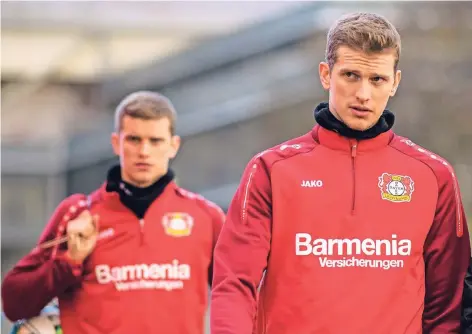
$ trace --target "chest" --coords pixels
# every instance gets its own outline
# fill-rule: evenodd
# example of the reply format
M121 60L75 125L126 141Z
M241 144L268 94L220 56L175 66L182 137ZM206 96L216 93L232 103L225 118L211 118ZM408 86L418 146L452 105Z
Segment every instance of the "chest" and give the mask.
M316 160L309 156L300 157L295 161L274 171L272 177L273 191L273 228L274 238L286 238L287 244L294 245L296 234L301 232L320 243L322 250L325 240L327 249L336 247L344 239L347 248L365 248L367 253L381 253L390 249L398 249L398 245L408 244L412 252L421 252L423 244L434 218L438 189L434 175L427 166L391 155L386 150L368 154L360 154L353 158L350 154L326 150Z
M123 209L113 210L97 207L96 212L100 217L100 231L96 247L87 261L86 270L92 274L97 267L104 266L108 268L114 268L137 267L152 270L163 270L168 267L172 271L179 272L184 267L192 267L193 270L206 269L210 263L212 251L212 223L209 216L202 210L194 207L180 204L167 204L163 206L150 206L143 219L138 219L131 211Z

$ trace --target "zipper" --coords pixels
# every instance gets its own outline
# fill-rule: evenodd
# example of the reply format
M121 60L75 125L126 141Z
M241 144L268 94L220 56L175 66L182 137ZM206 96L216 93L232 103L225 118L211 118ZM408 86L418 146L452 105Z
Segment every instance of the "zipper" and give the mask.
M139 219L140 231L140 244L143 245L144 241L144 218L140 218L142 219Z
M358 144L356 140L352 140L354 141L351 141L351 152L352 172L353 185L352 190L352 201L351 214L355 214L356 202L356 177L355 164L357 153L357 148Z

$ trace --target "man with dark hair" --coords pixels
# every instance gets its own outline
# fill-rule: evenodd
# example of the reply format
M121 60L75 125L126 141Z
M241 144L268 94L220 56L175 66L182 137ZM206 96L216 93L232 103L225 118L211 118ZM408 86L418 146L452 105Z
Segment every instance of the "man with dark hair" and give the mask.
M254 332L259 334L372 333L458 333L460 325L460 307L464 276L470 259L469 238L458 183L452 166L441 157L392 132L394 114L386 109L389 98L395 95L401 78L398 68L401 47L399 34L393 25L381 16L367 13L355 13L342 18L329 30L326 52L326 61L319 64L320 83L329 93L329 102L318 105L315 110L316 126L309 133L257 154L249 163L230 206L215 252L211 316L212 334L237 334Z
M191 333L200 334L204 332L204 318L207 307L208 285L212 277L212 253L225 216L221 209L201 196L189 192L177 186L173 181L174 175L169 168L169 161L176 156L181 140L174 132L175 111L170 101L160 94L143 91L128 95L116 109L115 130L111 139L113 150L120 159L120 164L110 169L106 182L97 190L88 196L75 194L67 198L59 205L45 229L36 248L21 260L5 277L2 287L2 299L4 312L11 321L34 318L49 301L58 296L61 322L64 333L71 334Z

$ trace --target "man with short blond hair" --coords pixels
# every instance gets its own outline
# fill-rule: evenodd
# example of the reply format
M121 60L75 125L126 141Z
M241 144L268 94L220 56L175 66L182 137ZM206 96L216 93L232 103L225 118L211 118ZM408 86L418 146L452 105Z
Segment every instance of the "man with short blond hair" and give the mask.
M393 132L394 114L385 109L390 97L395 95L402 76L398 68L401 46L400 37L394 26L381 16L369 13L357 13L343 17L329 30L326 51L326 61L319 64L319 76L323 88L329 92L329 102L318 104L314 113L317 124L309 133L266 150L253 157L244 171L240 185L230 205L225 223L215 249L211 317L211 334L237 334L254 332L258 334L419 333L438 334L459 333L461 298L464 278L470 255L468 232L458 183L453 168L447 161Z
M75 194L68 197L58 206L40 238L38 246L21 260L5 277L2 286L3 313L12 321L35 318L51 299L58 297L62 330L68 334L116 334L149 333L203 334L209 283L212 277L212 261L213 249L224 219L224 213L219 207L201 196L182 189L173 181L174 175L168 164L177 154L181 140L175 133L175 111L170 101L158 93L143 91L128 95L117 108L115 115L115 131L111 137L112 148L121 162L110 169L106 180L101 187L89 195Z
M124 98L116 108L115 113L115 132L118 133L122 127L123 119L126 116L143 119L146 120L160 118L168 118L170 125L170 131L172 135L175 135L175 125L177 117L176 111L171 101L163 95L156 92L146 91L139 91L130 94Z

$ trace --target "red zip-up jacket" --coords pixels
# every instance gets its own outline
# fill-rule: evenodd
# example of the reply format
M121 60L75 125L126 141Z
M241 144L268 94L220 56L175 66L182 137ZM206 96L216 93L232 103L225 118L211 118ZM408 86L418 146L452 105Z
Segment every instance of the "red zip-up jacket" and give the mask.
M213 334L250 334L253 330L260 334L374 334L459 333L461 299L464 279L470 256L469 238L457 181L452 168L444 159L389 131L370 139L358 141L346 138L316 125L310 133L258 154L250 161L227 214L227 219L215 248L214 277L212 292L211 329Z
M5 277L2 288L2 299L4 312L11 321L36 316L50 300L57 296L59 300L61 323L65 334L130 334L137 333L200 334L204 332L204 322L208 296L209 269L212 261L213 249L224 219L223 210L202 197L186 191L171 182L147 210L143 219L139 220L134 213L122 204L116 192L107 192L104 185L91 195L91 213L100 215L100 231L96 247L83 264L75 264L66 258L64 249L34 250L20 261ZM85 207L84 195L73 195L62 202L53 215L38 243L52 239L63 233L66 220L75 218Z

